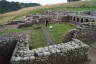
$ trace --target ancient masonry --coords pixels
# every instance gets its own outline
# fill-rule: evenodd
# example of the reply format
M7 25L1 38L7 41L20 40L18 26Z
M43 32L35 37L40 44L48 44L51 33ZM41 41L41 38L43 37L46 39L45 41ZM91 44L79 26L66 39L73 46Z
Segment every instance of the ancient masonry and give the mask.
M73 12L61 10L48 10L47 12L41 15L40 14L24 16L23 19L23 21L8 22L7 24L19 24L18 27L19 28L30 26L32 26L34 24L38 24L45 23L47 19L50 23L60 23L68 21L68 22L72 23L72 24L77 26L77 29L73 31L69 32L70 37L66 38L67 39L66 42L62 42L61 44L46 46L48 47L39 48L30 50L29 48L30 42L29 44L30 38L29 39L28 34L23 33L15 34L16 35L12 34L9 35L14 35L10 37L6 37L6 36L4 37L8 38L6 39L3 39L5 44L0 45L0 47L4 49L6 51L3 46L7 44L10 46L10 45L14 45L11 50L9 50L7 51L11 53L13 52L13 54L11 54L8 58L11 56L11 63L14 64L66 64L73 63L73 64L77 62L77 63L81 62L80 63L85 61L88 60L88 51L89 47L86 43L96 42L95 37L96 39L96 36L94 36L96 33L96 17L95 19L96 15L93 13L96 13L95 11L93 12L89 11L85 11ZM12 43L8 44L8 42L13 42L14 40L14 44ZM2 57L3 52L0 56ZM7 56L6 54L5 59ZM17 38L13 38L15 37L16 37ZM10 40L6 40L8 39L9 39ZM91 37L93 38L90 38Z
M60 64L73 63L86 61L88 58L88 52L89 46L80 41L76 39L73 39L72 41L65 43L63 43L55 45L51 45L47 47L39 48L30 50L29 48L29 44L30 38L29 39L28 34L24 33L12 33L8 34L5 34L0 36L1 37L5 37L0 39L3 39L0 42L1 42L0 49L4 49L0 52L3 52L0 54L0 58L4 58L5 59L6 57L6 61L8 59L12 61L10 62L13 64L39 64L37 63L42 64ZM4 62L3 59L2 61ZM3 45L2 43L3 41ZM5 53L7 54L4 54ZM11 56L11 59L10 58Z
M84 24L83 22L82 27L81 25L78 29L77 27L77 32L74 34L77 36L73 36L76 38L88 44L93 43L95 43L96 41L96 35L95 37L96 33L96 24L94 23L86 23Z
M28 39L25 37L25 40L24 38L20 38L20 40L18 41L13 54L11 60L12 64L39 64L37 63L42 64L63 64L75 62L79 62L83 61L82 62L87 60L89 58L87 58L89 46L76 39L72 39L74 40L66 43L63 43L55 45L51 45L47 47L34 49L30 50L29 49Z

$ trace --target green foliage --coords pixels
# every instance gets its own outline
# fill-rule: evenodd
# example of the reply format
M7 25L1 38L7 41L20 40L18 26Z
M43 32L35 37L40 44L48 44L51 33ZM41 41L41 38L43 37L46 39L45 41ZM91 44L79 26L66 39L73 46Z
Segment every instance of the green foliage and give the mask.
M82 1L80 0L66 0L69 2L78 1Z
M36 6L40 6L40 4L36 3L25 3L13 2L9 2L5 0L1 0L0 3L0 13L3 13L16 10L27 7Z
M39 6L41 5L37 3L20 3L20 7L23 8L28 7Z

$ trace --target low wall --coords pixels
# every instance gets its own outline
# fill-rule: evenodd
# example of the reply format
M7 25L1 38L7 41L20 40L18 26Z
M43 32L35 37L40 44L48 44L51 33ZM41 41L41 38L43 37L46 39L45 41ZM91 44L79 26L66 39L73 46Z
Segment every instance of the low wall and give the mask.
M66 43L63 43L55 45L48 46L48 47L33 49L34 50L29 50L28 45L27 41L28 42L26 38L24 39L20 38L20 40L16 46L15 50L11 59L11 63L14 64L67 64L72 63L70 64L74 63L86 61L88 58L88 52L89 46L76 39L72 39L74 40Z
M17 42L17 38L19 38L15 35L17 34L3 34L5 35L0 35L0 64L8 64L9 62L15 47Z
M87 23L83 25L82 24L80 28L78 28L76 33L75 34L76 36L74 37L88 44L91 44L96 42L96 24L91 23L93 24Z

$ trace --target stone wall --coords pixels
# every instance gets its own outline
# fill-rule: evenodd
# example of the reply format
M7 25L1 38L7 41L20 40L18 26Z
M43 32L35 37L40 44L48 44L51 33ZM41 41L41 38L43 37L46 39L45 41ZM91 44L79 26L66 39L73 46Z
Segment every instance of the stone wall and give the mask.
M23 46L29 49L29 45L33 45L29 42L31 42L31 37L24 32L21 33L21 32L18 33L8 33L1 35L0 36L0 63L3 64L10 64L10 61L13 54L15 50L15 48L18 44L19 43L20 45L20 41L21 43L23 39L25 43L27 41L27 45L28 43L27 47L23 45ZM28 40L26 40L27 38ZM26 46L26 43L25 44ZM21 46L22 46L22 45L21 45Z
M73 12L61 10L47 10L49 11L45 12L45 14L41 14L29 15L24 17L25 21L26 22L30 22L34 24L38 24L36 23L42 24L43 22L43 25L46 21L46 19L51 23L55 23L68 22L69 20L69 14L72 14L77 12ZM35 21L34 22L34 20L35 20Z
M96 11L80 11L79 10L78 15L85 15L96 16Z
M20 40L16 46L15 50L11 59L11 63L14 64L67 64L81 62L81 63L87 60L88 58L88 52L89 46L76 39L72 39L74 40L66 43L63 43L55 45L51 45L47 47L34 49L33 50L29 50L28 45L27 41L28 42L26 38L24 39L20 38Z
M8 64L9 62L15 47L17 42L17 38L18 38L17 34L15 34L11 33L11 35L9 32L8 34L0 35L0 63L3 64Z
M35 23L33 24L40 23L45 23L46 22L46 18L50 23L56 23L69 22L69 21L76 25L79 25L83 23L92 22L96 22L95 13L95 11L80 11L74 12L62 10L49 10L44 14L43 14L39 15L41 14L33 15L26 16L25 21L28 22ZM34 22L34 20L35 20L35 21Z
M96 42L96 24L94 23L86 23L84 24L83 24L78 28L76 33L75 34L77 35L74 37L86 43L91 44Z
M96 42L95 37L96 39L96 20L95 16L90 16L86 14L82 15L81 12L80 15L76 15L76 14L80 14L76 12L71 12L67 11L69 12L62 10L50 10L48 11L44 14L40 15L36 14L37 15L31 15L25 16L23 22L16 21L17 25L18 23L22 24L21 23L27 26L26 24L30 25L30 26L34 24L39 24L44 23L46 22L46 18L50 23L59 23L69 21L74 24L79 26L80 27L75 30L70 31L69 34L68 34L64 37L65 41L63 41L63 43L55 45L53 45L41 48L34 49L30 50L31 47L33 47L29 45L32 43L28 41L30 41L30 37L26 34L22 33L16 34L13 35L13 34L8 35L8 37L4 35L0 37L1 42L0 44L0 48L2 51L0 53L0 61L5 61L4 59L10 60L10 56L11 58L11 63L14 64L63 64L82 63L82 62L87 60L88 58L88 52L89 46L85 44L83 42L87 43L92 43ZM14 23L15 22L11 23L14 24ZM4 39L1 38L4 37ZM1 59L4 58L3 60ZM84 41L82 42L80 41ZM13 51L14 49L14 53ZM74 38L76 39L73 39ZM77 40L78 39L80 40ZM7 54L4 54L5 53Z
M90 16L86 15L88 16L84 15L70 15L70 22L75 25L81 25L83 23L96 23L96 17L94 16Z

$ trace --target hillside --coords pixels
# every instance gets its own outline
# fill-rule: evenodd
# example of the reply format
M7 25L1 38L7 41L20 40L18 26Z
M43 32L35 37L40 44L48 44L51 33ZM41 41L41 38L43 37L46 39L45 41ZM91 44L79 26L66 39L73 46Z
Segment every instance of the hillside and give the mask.
M8 21L20 19L21 16L22 18L22 16L34 13L42 13L47 10L52 9L60 9L73 11L77 11L80 10L78 11L87 10L96 10L96 3L95 5L96 1L90 1L88 2L76 2L64 3L60 4L48 5L42 6L32 7L24 8L20 10L6 13L4 14L0 14L0 23L4 23Z

